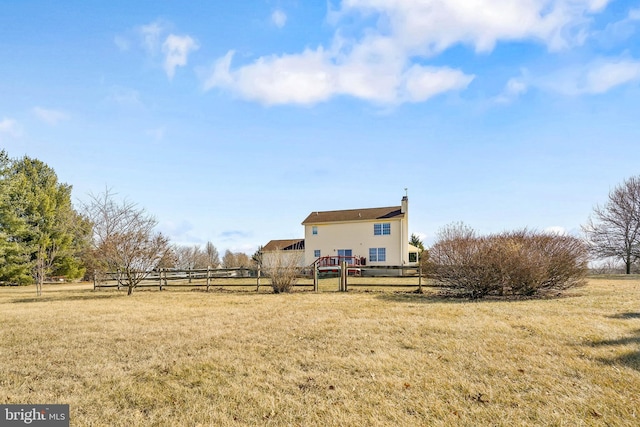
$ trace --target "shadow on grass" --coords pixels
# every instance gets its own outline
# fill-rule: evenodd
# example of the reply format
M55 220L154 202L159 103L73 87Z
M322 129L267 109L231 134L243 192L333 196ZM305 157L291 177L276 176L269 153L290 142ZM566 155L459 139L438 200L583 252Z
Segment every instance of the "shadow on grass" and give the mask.
M628 312L624 313L621 313L609 316L608 315L609 318L620 319L640 319L640 312Z
M634 335L613 340L607 340L595 341L591 344L595 347L606 346L623 346L634 345L636 349L627 352L620 356L611 358L599 358L598 360L603 363L613 365L623 365L634 369L640 372L640 329L634 331Z
M640 280L640 274L603 274L599 275L595 274L596 275L588 275L587 278L591 280Z
M384 301L391 302L420 303L428 304L429 303L467 303L476 301L478 302L483 300L472 300L463 296L451 296L427 291L427 293L420 293L415 291L407 292L403 292L399 291L395 292L383 291L379 291L376 297ZM360 291L364 293L376 293L376 291Z
M49 302L72 301L82 301L97 300L119 298L127 295L124 293L96 293L92 291L86 291L86 293L68 295L51 293L50 295L45 293L41 296L37 296L26 298L13 299L12 303L28 303Z
M423 294L416 291L409 291L405 292L399 291L391 293L387 291L380 292L378 298L388 301L395 302L430 303L442 302L447 303L514 303L526 301L546 301L574 297L580 295L572 292L535 295L531 296L513 295L488 295L481 298L470 298L468 294L453 291L443 288L436 290L427 288Z

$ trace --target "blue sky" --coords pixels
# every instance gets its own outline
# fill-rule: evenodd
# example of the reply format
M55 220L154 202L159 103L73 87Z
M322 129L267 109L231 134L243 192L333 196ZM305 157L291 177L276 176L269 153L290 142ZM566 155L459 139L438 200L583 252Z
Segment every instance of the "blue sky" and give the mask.
M185 2L173 1L0 1L0 144L13 158L27 154L53 166L60 180L72 185L77 203L107 187L155 215L159 229L179 244L203 244L210 240L221 250L252 252L270 239L303 237L301 222L311 211L399 205L407 187L410 201L410 230L431 243L439 227L460 220L484 234L522 227L578 233L595 204L604 202L611 187L640 172L640 2L589 0L378 0Z

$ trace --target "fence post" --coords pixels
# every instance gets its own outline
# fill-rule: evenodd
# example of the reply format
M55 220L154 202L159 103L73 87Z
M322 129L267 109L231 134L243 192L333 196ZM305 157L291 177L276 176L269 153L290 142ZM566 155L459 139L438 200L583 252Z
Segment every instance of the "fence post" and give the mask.
M418 280L419 280L418 287L419 293L422 293L422 268L421 263L419 263L418 272L419 275Z
M209 292L210 284L210 266L207 266L206 286L206 291Z
M346 260L344 263L344 282L343 289L344 287L344 292L348 292L348 268Z
M346 278L347 272L346 265L346 261L342 261L340 267L340 291L345 292L347 291L347 286L346 282L347 282Z
M257 271L257 283L256 292L258 292L260 287L261 270L261 266L262 265L258 264Z
M318 267L315 263L313 269L313 280L314 292L318 292L319 286L318 279L319 281L318 272Z
M163 268L160 268L159 271L159 278L158 276L159 282L159 290L161 291L163 290L162 281L162 276Z

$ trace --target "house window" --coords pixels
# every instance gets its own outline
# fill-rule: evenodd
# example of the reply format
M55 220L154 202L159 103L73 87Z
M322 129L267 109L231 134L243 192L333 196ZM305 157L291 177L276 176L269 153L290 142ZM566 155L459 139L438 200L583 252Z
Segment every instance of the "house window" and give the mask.
M319 250L314 250L314 257L319 258L321 255L321 251Z
M312 235L317 235L318 233L318 227L316 226L312 226Z
M418 261L418 253L416 252L410 252L409 255L409 262L411 262L413 263Z
M389 223L375 223L374 226L374 235L390 235L391 233L391 224Z
M369 251L369 261L372 262L382 262L386 261L386 248L370 248Z
M347 257L351 257L352 255L352 250L350 249L340 249L336 252L338 252L338 256Z

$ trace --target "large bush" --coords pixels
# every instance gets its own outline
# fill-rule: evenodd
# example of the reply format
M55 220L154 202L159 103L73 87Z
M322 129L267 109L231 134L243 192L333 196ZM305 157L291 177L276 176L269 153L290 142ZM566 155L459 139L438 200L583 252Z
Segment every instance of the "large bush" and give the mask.
M490 295L520 295L529 296L561 291L582 283L587 272L588 253L584 242L574 237L523 230L502 233L485 236L477 236L473 230L461 224L457 224L447 227L440 232L438 240L429 251L429 258L427 262L427 273L438 284L446 287L457 293L474 299Z
M279 249L277 250L262 254L261 258L262 264L262 268L266 276L270 278L271 283L274 293L287 293L292 291L301 273L301 265L303 258L303 253L296 251L287 251Z

